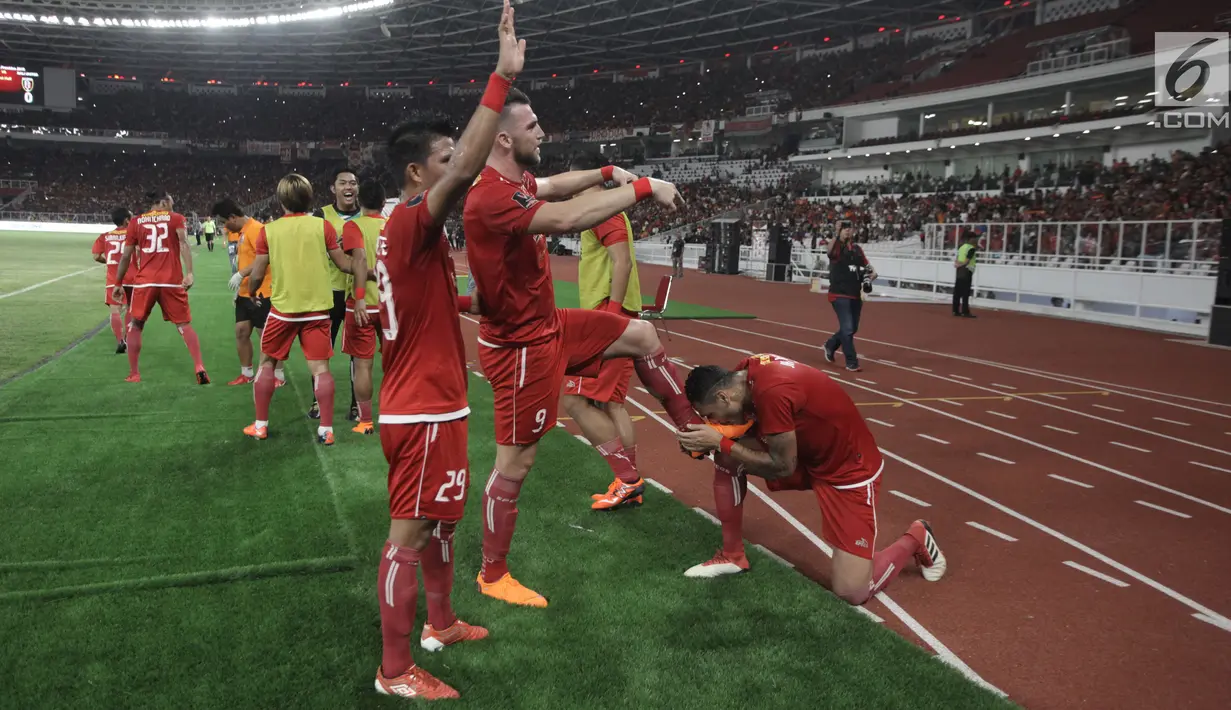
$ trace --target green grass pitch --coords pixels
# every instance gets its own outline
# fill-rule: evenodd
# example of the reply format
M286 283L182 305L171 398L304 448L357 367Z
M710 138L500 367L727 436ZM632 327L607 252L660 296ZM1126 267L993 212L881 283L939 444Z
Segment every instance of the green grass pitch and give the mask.
M155 317L146 328L140 385L125 384L126 358L116 354L108 328L43 366L0 387L0 663L3 678L0 707L149 708L397 707L406 701L375 696L371 682L381 654L375 568L387 527L384 460L378 442L338 427L339 445L328 449L312 444L314 424L302 417L311 395L302 359L287 363L291 382L274 397L270 440L254 443L240 433L253 416L251 388L222 385L236 373L226 252L197 250L197 285L190 294L195 323L215 385L196 386L189 357L175 329ZM611 477L601 459L562 430L548 434L526 488L511 563L519 578L551 598L548 610L513 608L481 596L472 582L480 561L478 511L481 485L493 461L491 392L478 377L471 379L471 500L457 535L455 606L464 619L490 627L489 640L415 658L462 692L462 708L992 708L1008 706L891 632L865 619L812 582L752 550L753 573L709 582L684 579L681 570L712 553L719 540L713 525L653 488L643 508L614 515L590 512L588 495L603 488ZM0 233L0 381L35 365L105 321L100 268L7 298L2 295L88 267L91 236ZM333 374L344 383L347 364L336 357Z

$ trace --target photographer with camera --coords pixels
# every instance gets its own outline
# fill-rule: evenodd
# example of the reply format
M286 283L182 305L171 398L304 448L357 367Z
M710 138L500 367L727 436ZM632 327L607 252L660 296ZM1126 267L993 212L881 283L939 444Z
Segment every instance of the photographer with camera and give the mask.
M839 328L824 345L824 353L826 361L833 364L837 349L840 345L844 355L846 371L861 372L855 348L854 337L858 331L865 294L870 293L872 281L876 278L876 272L869 263L862 249L852 240L853 228L843 227L839 232L838 238L831 242L829 250L829 285L828 298L838 319Z

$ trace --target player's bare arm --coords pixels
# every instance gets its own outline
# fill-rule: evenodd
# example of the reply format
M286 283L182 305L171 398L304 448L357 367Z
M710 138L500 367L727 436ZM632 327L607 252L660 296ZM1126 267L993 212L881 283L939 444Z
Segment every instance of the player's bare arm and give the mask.
M774 479L788 477L795 471L797 464L797 444L795 431L766 436L767 450L762 450L751 442L737 441L730 445L729 455L743 465L747 473L766 479ZM688 431L678 433L677 437L684 450L702 453L722 450L724 438L719 431L708 425L691 424Z
M105 264L106 260L105 256L101 254L93 254L92 256L94 261L101 264Z
M619 307L624 302L631 275L632 267L631 251L628 242L618 242L607 247L608 254L612 261L611 282L609 302L615 308Z
M262 284L269 261L268 254L257 254L250 266L249 279L249 284ZM256 292L256 288L250 288L253 301L259 301L260 297Z
M603 172L601 169L572 171L537 180L537 197L545 201L567 199L587 189L604 184ZM611 181L618 186L622 186L630 184L638 178L635 174L617 167L613 167Z
M633 183L614 189L582 195L564 202L544 204L534 215L529 226L529 233L546 234L563 234L576 232L594 227L611 217L630 208L642 199L652 199L671 212L684 202L673 183L651 178L640 178ZM541 181L538 196L542 197Z
M328 250L328 254L330 258L340 271L347 274L353 274L351 261L341 248Z
M355 282L361 284L366 284L369 275L366 252L365 248L360 247L352 250L350 256ZM367 326L370 321L365 303L356 294L356 302L353 311L353 317L356 325L362 328Z
M188 241L188 234L186 228L181 227L177 229L177 234L180 244L180 252L183 265L184 275L183 285L186 290L191 288L194 282L193 264L191 248Z
M449 168L425 198L434 226L443 226L447 216L461 199L485 166L495 140L502 109L488 105L486 93L483 101L475 111L449 159ZM505 0L499 28L499 55L495 71L506 83L505 90L523 69L525 56L525 41L517 39L514 24L514 11L509 2ZM489 84L489 93L494 88ZM498 103L503 107L503 99Z

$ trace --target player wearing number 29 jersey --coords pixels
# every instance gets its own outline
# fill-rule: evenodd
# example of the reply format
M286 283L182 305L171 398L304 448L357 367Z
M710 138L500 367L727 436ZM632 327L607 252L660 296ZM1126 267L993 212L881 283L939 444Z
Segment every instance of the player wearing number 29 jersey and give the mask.
M116 228L99 236L94 243L92 251L95 260L106 266L105 304L110 308L110 323L117 342L116 354L126 353L125 333L130 315L132 298L131 275L127 283L120 284L116 277L126 238L128 222L132 217L131 211L124 207L118 207L112 211L111 216ZM122 285L121 299L115 298L114 290L116 285Z

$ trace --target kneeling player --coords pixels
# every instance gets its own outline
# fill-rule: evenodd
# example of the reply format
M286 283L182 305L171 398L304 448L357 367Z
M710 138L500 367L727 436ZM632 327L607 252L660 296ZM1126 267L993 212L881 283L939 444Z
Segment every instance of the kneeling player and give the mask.
M95 260L100 263L106 265L106 282L105 303L110 309L110 323L117 342L116 354L126 353L125 333L131 313L132 296L131 273L122 289L122 298L116 300L113 293L115 286L120 285L116 278L127 232L127 226L132 217L131 211L124 207L117 207L112 211L111 216L116 228L99 236L94 243L92 251Z
M386 221L381 215L385 203L385 191L377 180L365 180L359 187L360 215L345 223L342 235L343 251L350 254L355 278L349 283L342 337L342 352L352 357L352 381L360 421L352 431L363 434L372 434L374 430L372 415L373 369L376 349L382 346L379 291L366 289L368 274L374 272L377 256L377 242Z
M251 336L253 329L263 331L270 309L270 288L271 274L267 271L259 287L253 292L250 288L248 276L256 256L256 244L264 224L247 216L233 199L227 198L215 203L211 212L222 223L229 233L238 234L237 251L239 268L231 278L229 284L235 295L235 332L237 352L241 367L241 374L228 385L244 385L252 383L255 377ZM275 375L278 387L285 385L285 377L281 362L276 364Z
M685 572L690 577L710 577L741 572L748 568L740 530L747 474L764 477L770 490L813 490L823 516L821 537L834 548L831 591L852 605L860 605L887 586L913 558L927 581L938 581L948 566L926 521L915 521L904 535L883 550L874 553L878 534L875 508L883 460L869 429L850 398L833 379L815 369L774 355L758 355L742 360L733 372L716 366L697 367L686 380L686 394L699 413L716 424L741 424L755 418L756 433L766 448L726 438L711 426L697 425L678 435L682 447L695 452L715 452L715 501L723 529L723 549L712 559Z

